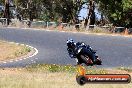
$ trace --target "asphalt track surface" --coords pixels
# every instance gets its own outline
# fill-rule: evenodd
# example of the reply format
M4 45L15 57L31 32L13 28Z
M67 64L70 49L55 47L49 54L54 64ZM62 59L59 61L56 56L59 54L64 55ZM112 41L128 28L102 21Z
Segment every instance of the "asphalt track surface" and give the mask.
M23 29L19 29L9 28L11 29L5 28L0 28L0 40L5 40L11 42L16 42L29 45L34 47L38 49L38 54L35 56L30 58L17 61L10 62L4 63L0 63L0 67L22 67L33 64L42 64L40 63L49 64L59 64L63 65L68 64L76 65L75 60L69 57L67 51L66 40L69 38L71 38L76 41L82 41L90 45L93 49L97 50L97 54L101 57L102 61L103 61L102 66L97 66L100 67L104 67L108 68L111 67L130 66L128 67L132 66L132 37L115 36L103 35L90 34L74 33L67 32L49 31L39 30Z

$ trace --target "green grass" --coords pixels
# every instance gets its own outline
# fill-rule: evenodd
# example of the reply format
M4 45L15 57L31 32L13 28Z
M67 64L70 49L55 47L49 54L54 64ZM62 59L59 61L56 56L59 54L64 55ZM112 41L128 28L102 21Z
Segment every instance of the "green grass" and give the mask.
M74 67L70 65L63 65L49 64L38 64L34 65L28 66L26 68L27 71L34 72L34 71L39 72L48 72L46 71L51 72L71 72L71 73L76 71L76 67Z
M132 83L126 84L86 84L83 86L78 85L76 81L77 69L79 67L77 67L70 65L64 65L46 64L38 64L34 65L28 66L24 68L8 68L0 69L0 88L132 88ZM97 74L95 73L102 74L107 74L107 70L99 68L90 67L86 67L88 75L89 74Z
M63 65L49 64L34 64L36 65L27 66L26 69L27 71L32 72L64 72L73 73L77 73L78 71L78 67L70 65ZM87 72L85 73L90 74L107 74L107 71L105 69L101 69L100 67L100 69L96 68L93 69L93 67L88 67L85 69L89 69L85 71Z
M31 49L30 48L25 46L21 46L21 49L15 52L14 53L15 56L18 57L24 55L25 55L31 51ZM20 45L19 44L19 46L20 46Z
M132 72L132 67L119 67L116 69L123 70L128 72Z

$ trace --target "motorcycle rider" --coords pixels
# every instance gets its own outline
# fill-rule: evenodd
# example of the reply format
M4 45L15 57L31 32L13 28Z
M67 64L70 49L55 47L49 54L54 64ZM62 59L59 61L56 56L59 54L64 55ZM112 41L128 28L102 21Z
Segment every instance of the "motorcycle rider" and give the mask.
M73 40L74 39L69 39L68 38L67 43L68 48L67 49L70 57L73 58L77 58L76 60L77 64L81 64L78 58L76 57L76 53L75 52L77 48L81 47L85 48L89 50L89 54L93 57L91 58L92 60L94 64L96 60L96 56L95 53L97 53L93 50L92 49L90 46L85 44L86 43L80 42L75 43Z

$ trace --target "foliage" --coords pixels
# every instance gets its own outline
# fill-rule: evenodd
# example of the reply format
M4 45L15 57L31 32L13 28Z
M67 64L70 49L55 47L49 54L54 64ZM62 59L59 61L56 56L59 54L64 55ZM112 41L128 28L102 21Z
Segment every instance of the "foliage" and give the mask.
M74 73L78 73L78 67L76 66L77 67L70 65L64 65L50 64L36 64L28 66L26 68L27 71L32 72L63 72ZM94 68L94 69L91 67L86 67L86 73L91 74L107 74L108 72L104 69L100 69Z
M132 4L131 6L132 2L131 0L106 0L108 1L104 0L99 0L99 10L108 18L110 22L117 26L126 26L130 27L131 26L132 14L131 16L132 12Z
M13 2L15 6L19 16L20 16L24 19L28 19L30 20L37 19L47 21L55 21L68 22L77 23L78 14L81 8L84 3L90 3L90 1L95 1L98 6L100 12L112 23L117 26L126 26L131 27L132 21L132 0L13 0ZM0 4L1 2L4 6L4 1L6 0L0 0ZM89 5L89 9L92 8L92 5L88 4ZM90 10L87 15L88 15L89 18L90 13ZM90 19L90 20L94 21L94 19ZM93 11L95 10L91 11L91 12L95 12ZM94 24L94 22L91 23ZM93 15L94 17L94 14Z
M132 68L130 67L120 67L116 69L123 70L128 72L132 72Z
M6 0L0 0L0 5L4 5L4 1Z
M31 1L27 0L14 0L14 2L17 8L18 13L21 15L22 15L23 18L36 19L40 19L46 21L58 20L61 19L61 21L65 22L69 22L70 20L75 21L79 12L79 11L81 8L81 7L85 2L82 0L29 0Z

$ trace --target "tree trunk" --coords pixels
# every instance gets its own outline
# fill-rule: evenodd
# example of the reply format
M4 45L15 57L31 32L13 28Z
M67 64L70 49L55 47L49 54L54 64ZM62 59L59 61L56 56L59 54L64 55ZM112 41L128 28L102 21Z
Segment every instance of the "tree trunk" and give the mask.
M88 20L90 20L89 25L94 25L95 23L95 11L94 13L95 8L95 4L93 0L90 0L89 5L89 10L87 20L86 19L84 25L87 26L88 22ZM94 28L94 26L89 26L89 28Z
M9 5L9 1L7 0L5 0L5 6L4 17L7 18L7 25L9 25L10 18Z

